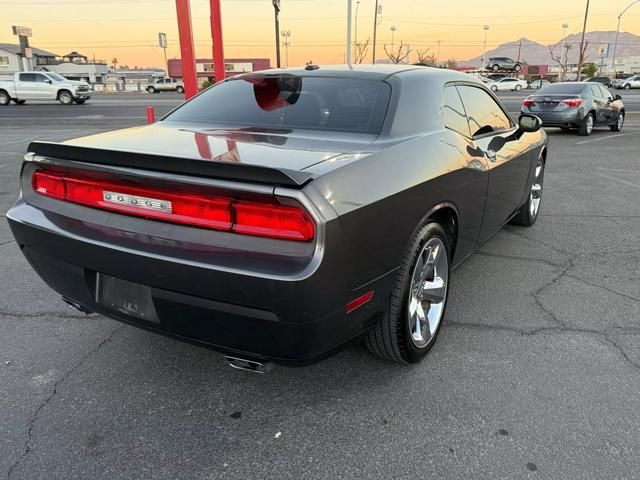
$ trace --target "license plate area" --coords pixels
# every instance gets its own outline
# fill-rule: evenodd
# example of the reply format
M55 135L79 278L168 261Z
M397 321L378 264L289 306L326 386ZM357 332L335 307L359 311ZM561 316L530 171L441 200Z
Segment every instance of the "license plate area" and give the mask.
M131 282L97 272L96 275L95 299L98 304L109 309L122 313L128 316L154 323L159 323L159 319L156 312L151 293L151 287L137 283Z

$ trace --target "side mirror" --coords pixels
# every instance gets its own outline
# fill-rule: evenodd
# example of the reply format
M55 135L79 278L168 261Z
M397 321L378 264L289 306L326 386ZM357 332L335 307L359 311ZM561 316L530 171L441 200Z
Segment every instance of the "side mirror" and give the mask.
M614 100L621 100L622 98L622 96L618 94L617 93L614 97Z
M532 133L536 132L540 130L542 126L542 122L540 118L534 115L524 114L519 117L519 130L522 132Z
M46 79L45 82L49 84L52 84L52 80L50 79Z

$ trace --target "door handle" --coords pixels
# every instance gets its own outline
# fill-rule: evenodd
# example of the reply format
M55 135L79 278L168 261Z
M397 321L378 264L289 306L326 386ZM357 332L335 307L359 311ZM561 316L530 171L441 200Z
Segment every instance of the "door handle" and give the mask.
M484 152L485 156L489 161L494 162L497 160L497 155L496 151L492 150L488 150Z

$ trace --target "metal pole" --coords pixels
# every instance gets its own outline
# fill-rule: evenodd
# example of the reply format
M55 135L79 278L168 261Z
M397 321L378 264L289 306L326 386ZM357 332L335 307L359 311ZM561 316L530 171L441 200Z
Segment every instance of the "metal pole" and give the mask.
M561 80L563 81L565 80L566 64L566 52L565 48L566 30L568 28L568 24L564 23L566 24L562 24L563 32L562 44L561 49L560 57L561 75Z
M581 41L579 54L579 58L577 76L577 82L581 81L581 74L582 66L584 59L584 45L585 35L587 24L590 1L591 0L587 0L583 26Z
M483 57L481 69L482 70L486 68L486 54L487 40L487 36L489 29L489 25L485 25L484 24L483 29L485 33L484 38L484 44Z
M225 69L223 45L222 26L220 0L210 0L210 11L211 29L213 46L212 50L214 67L214 76L216 83L225 79Z
M164 53L164 63L167 75L168 78L169 74L168 63L167 56L167 46L163 47ZM95 59L94 62L95 64Z
M617 49L619 33L620 29L621 19L624 14L635 4L640 2L640 0L636 0L632 2L622 11L618 17L618 21L614 47L612 62L612 67L613 77L614 79L616 75L615 64Z
M375 5L374 17L373 36L372 60L372 63L375 64L376 60L376 37L377 33L378 13L378 1L380 0L376 0Z
M348 65L351 65L351 39L352 17L352 0L347 0L347 33L346 56L345 60Z
M185 100L193 97L198 91L197 80L193 41L191 17L189 0L176 0L176 6L180 47L181 57L182 72Z
M276 64L277 68L281 68L281 64L280 43L279 34L280 30L279 23L279 10L274 3L275 25L276 47Z
M359 8L360 0L356 2L355 14L354 25L355 32L354 30L354 44L358 44L358 12Z

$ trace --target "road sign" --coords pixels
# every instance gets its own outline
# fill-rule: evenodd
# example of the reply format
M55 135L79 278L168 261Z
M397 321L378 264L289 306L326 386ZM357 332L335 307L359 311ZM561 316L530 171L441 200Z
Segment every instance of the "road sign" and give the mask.
M17 26L13 25L12 28L13 34L17 36L32 37L32 29L29 27Z
M608 44L601 44L599 47L598 52L599 56L603 58L608 57L610 44L606 43Z
M32 48L28 47L27 46L24 50L24 56L29 59L32 59L33 57L33 52Z
M158 43L159 47L163 48L167 48L167 37L166 33L164 33L160 32L159 34L158 32Z

